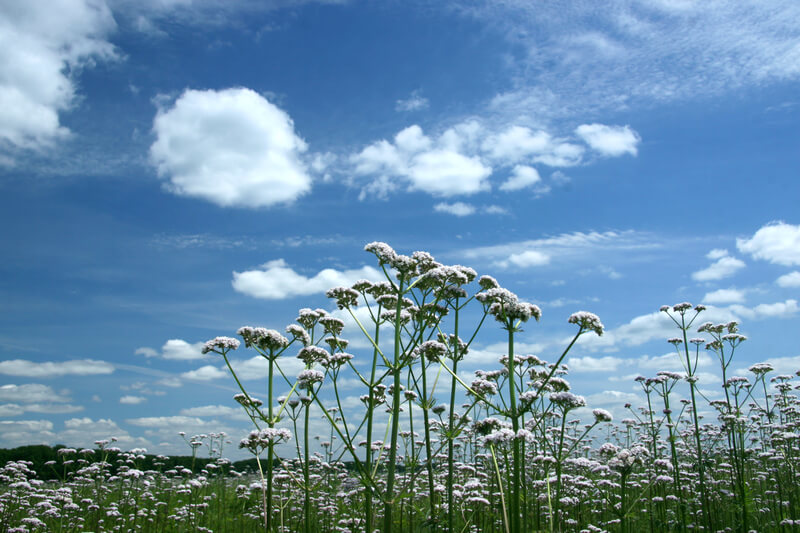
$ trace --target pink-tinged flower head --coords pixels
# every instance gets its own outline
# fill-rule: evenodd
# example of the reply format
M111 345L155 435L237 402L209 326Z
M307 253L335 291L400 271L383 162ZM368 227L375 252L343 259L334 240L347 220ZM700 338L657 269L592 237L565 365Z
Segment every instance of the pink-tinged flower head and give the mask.
M359 291L353 288L341 287L330 288L326 293L327 298L336 299L337 307L340 309L358 306Z
M604 329L604 327L598 316L592 313L584 311L580 311L575 313L574 313L569 317L568 322L570 323L579 325L583 330L594 331L598 336L602 336Z
M234 350L238 348L240 344L238 340L228 337L220 336L206 342L201 350L203 354L211 352L220 353L225 353L230 350Z
M366 251L374 254L378 259L380 264L389 264L395 261L397 254L389 245L383 242L379 242L375 241L366 245L364 249Z

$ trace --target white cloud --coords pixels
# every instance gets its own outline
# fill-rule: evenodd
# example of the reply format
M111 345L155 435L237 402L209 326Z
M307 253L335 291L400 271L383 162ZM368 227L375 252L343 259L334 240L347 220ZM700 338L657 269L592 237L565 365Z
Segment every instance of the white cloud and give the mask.
M158 352L152 348L148 347L139 347L134 352L135 355L141 355L148 358L158 356Z
M622 358L607 356L597 358L588 356L582 357L569 357L568 364L571 372L612 372L617 370L619 366L625 362Z
M523 165L516 165L512 170L512 174L499 188L504 191L516 191L536 184L540 182L541 178L538 172L535 168Z
M168 188L176 194L200 198L221 206L262 207L291 202L311 189L311 179L300 156L307 150L306 143L294 132L294 125L289 115L252 90L240 87L218 91L186 90L169 109L159 109L154 121L153 130L157 138L150 149L150 156L160 175L169 181Z
M194 360L203 359L208 357L202 354L203 342L191 344L181 339L169 339L162 347L162 356L164 359L181 360Z
M181 378L198 381L209 381L226 377L229 373L211 365L206 365L194 370L185 372L181 374Z
M506 259L495 263L498 267L503 268L515 267L520 268L526 268L536 266L542 266L550 263L550 256L542 252L535 250L527 250L519 253L513 253Z
M724 249L713 249L706 254L706 258L712 260L716 260L728 256L729 254L728 250Z
M438 196L468 195L489 189L486 179L491 173L491 168L484 165L478 157L469 157L457 152L446 150L433 150L428 152L423 152L412 159L408 174L412 184L412 190L420 190Z
M277 259L264 264L259 269L241 272L234 272L232 284L236 291L258 298L267 299L284 299L289 297L323 293L329 289L338 286L348 286L360 279L380 280L384 276L371 266L365 266L359 269L339 271L329 268L321 271L310 278L298 273L288 266L284 259Z
M120 397L119 402L120 404L133 405L137 405L146 402L147 398L140 396L128 395Z
M800 287L800 272L796 271L780 276L776 281L779 286L786 288L795 288Z
M147 358L160 356L165 359L172 360L185 360L183 361L207 359L210 356L202 354L203 342L199 342L191 344L181 339L169 339L161 348L161 353L157 350L147 347L141 347L135 350L134 354L146 356Z
M188 416L162 416L160 417L144 417L129 419L125 420L130 424L142 427L165 428L184 428L201 426L206 425L206 422L200 418Z
M744 291L735 289L721 289L707 293L702 300L705 304L721 304L742 303L745 299L745 295Z
M746 266L744 262L736 258L727 255L727 251L719 250L713 250L706 256L712 258L719 257L716 261L706 268L692 273L691 277L696 281L709 281L723 279L732 276L738 271Z
M737 247L741 252L750 254L753 258L766 260L772 263L788 266L800 265L800 225L793 225L780 222L767 225L761 228L749 239L737 239Z
M519 162L540 163L553 167L573 166L581 162L584 149L580 146L563 139L554 138L548 133L544 131L535 132L526 126L512 125L502 132L487 137L481 146L489 158L505 165L511 165Z
M27 377L51 378L66 375L90 375L109 374L114 371L114 366L104 361L87 359L58 362L43 362L39 363L26 360L16 359L5 361L0 361L0 374Z
M180 415L190 417L212 417L216 416L233 417L244 414L242 409L219 405L209 405L205 406L202 406L184 409L180 410Z
M575 133L585 141L592 149L605 156L620 156L626 154L637 155L637 146L641 140L637 132L636 132L628 126L609 126L595 123L593 124L584 124L577 127Z
M350 160L355 175L371 177L371 182L362 189L362 198L369 194L384 197L398 188L398 179L408 185L408 189L422 191L435 196L446 197L457 195L468 195L487 190L489 186L487 179L492 170L474 152L475 140L482 128L474 122L465 122L447 130L435 140L425 135L419 126L413 125L399 132L392 143L382 139L366 147L360 152L351 156Z
M511 64L515 81L513 90L496 95L491 108L506 120L518 120L522 117L537 121L602 115L615 110L630 110L636 106L724 94L745 87L756 87L800 78L800 24L800 6L793 0L777 0L767 3L753 1L681 2L685 8L675 9L676 2L651 1L607 3L599 10L593 2L536 3L525 0L510 0L502 2L454 0L455 8L508 36L515 49L530 51Z
M768 375L769 378L774 375L787 374L793 374L798 371L800 371L800 355L792 357L772 357L758 362L763 362L771 364L775 372ZM747 376L749 375L748 367L739 368L736 372L740 375Z
M777 302L770 304L759 304L752 308L747 308L740 305L734 305L730 306L731 311L745 318L753 319L770 318L783 318L796 314L799 309L797 300L789 299L783 302Z
M0 445L6 447L26 445L39 443L52 445L58 443L73 447L80 447L95 448L94 442L101 439L106 439L113 436L121 447L128 448L135 446L146 447L151 444L145 439L132 437L129 433L118 426L112 419L93 419L85 417L65 420L63 424L63 430L55 432L53 422L46 420L36 420L0 421Z
M419 91L413 91L408 99L401 99L396 101L395 110L401 112L416 111L428 108L429 104L428 99L422 96Z
M0 64L4 67L0 78L0 146L37 149L46 147L69 134L69 130L60 123L59 114L74 107L78 99L74 74L84 67L90 67L97 61L113 60L117 57L113 45L105 39L116 30L116 24L106 1L72 0L54 0L46 2L0 2Z
M8 384L0 386L0 401L8 401L18 403L39 403L43 402L52 403L66 403L71 401L67 391L57 392L47 385L33 383L20 385L12 384Z
M451 214L460 217L468 216L473 214L477 211L474 206L461 202L448 203L442 202L434 205L434 210L438 212Z
M649 234L630 231L619 232L609 231L604 233L594 232L584 233L578 232L522 241L517 241L488 246L469 248L462 251L465 260L509 266L512 255L522 258L525 252L532 251L549 256L552 262L592 261L593 266L602 261L619 260L620 256L629 257L633 252L652 250L664 246L664 239L658 239ZM537 256L533 254L529 257L533 259Z

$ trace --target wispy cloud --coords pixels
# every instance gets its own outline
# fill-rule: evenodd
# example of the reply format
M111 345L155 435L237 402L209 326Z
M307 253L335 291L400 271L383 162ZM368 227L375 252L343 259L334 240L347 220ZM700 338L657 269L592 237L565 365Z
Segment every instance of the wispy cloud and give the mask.
M723 0L712 2L616 1L599 3L583 0L566 3L534 3L527 0L490 1L451 0L450 5L462 13L497 29L519 50L513 61L517 86L499 94L493 100L493 110L507 116L527 115L532 120L561 117L583 117L644 103L663 102L725 93L740 87L756 86L800 77L800 5L793 0L779 0L767 3L756 0Z

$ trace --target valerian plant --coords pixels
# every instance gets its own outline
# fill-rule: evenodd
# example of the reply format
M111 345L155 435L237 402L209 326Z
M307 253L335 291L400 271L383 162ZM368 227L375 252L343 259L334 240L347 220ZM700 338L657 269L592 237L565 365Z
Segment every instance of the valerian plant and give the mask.
M271 329L246 327L237 331L247 346L259 352L269 363L267 411L247 393L227 355L239 342L221 336L207 343L207 350L221 354L241 391L239 402L258 429L275 427L292 398L299 399L303 412L302 447L298 431L297 446L303 477L296 480L304 493L304 532L312 528L309 425L312 405L323 414L341 445L341 452L351 461L363 488L364 529L371 532L380 522L382 531L392 532L402 504L416 490L419 477L426 478L429 529L456 530L456 450L476 410L509 420L511 465L506 479L498 479L498 490L508 495L508 509L503 497L506 530L516 532L528 530L524 456L526 444L536 432L546 436L547 413L562 417L560 440L551 447L557 466L556 494L561 496L561 463L577 442L565 445L563 421L569 411L586 403L555 385L564 358L581 335L591 332L601 336L604 328L597 316L587 312L574 313L568 320L579 329L557 361L525 380L534 360L543 365L535 356L520 356L515 353L515 337L530 320L540 320L540 307L521 300L490 276L479 276L471 267L441 264L426 252L401 255L385 243L373 242L364 248L376 258L385 279L358 281L350 287L334 287L326 293L338 307L338 317L320 309L302 309L295 323L285 328L292 341ZM507 334L507 355L501 359L502 369L487 380L480 377L470 386L459 376L459 363L463 361L489 317L494 319ZM256 435L251 437L264 445L245 445L255 453L265 449L268 455L264 511L266 530L272 531L271 485L275 440ZM345 322L339 317L346 317L369 346L372 356L366 371L346 350L350 342L342 337ZM344 408L339 384L346 372L365 388L361 417ZM301 345L297 355L306 368L292 381L282 372L278 357L294 344ZM415 412L420 410L423 436L420 446L406 447L402 457L400 439L414 434ZM290 391L274 409L273 392L277 369ZM436 470L445 467L447 474L442 499L434 478ZM374 441L374 432L385 423L384 441ZM438 404L437 387L443 388L447 404ZM551 526L557 518L558 504L551 508ZM490 434L481 439L495 453ZM467 401L458 412L457 399L465 395ZM406 466L401 476L397 469L401 461ZM375 511L382 507L382 517Z

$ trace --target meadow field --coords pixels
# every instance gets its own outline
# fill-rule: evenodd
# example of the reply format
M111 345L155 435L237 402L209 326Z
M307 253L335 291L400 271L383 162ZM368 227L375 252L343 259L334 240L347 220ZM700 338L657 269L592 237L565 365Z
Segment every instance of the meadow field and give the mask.
M704 306L684 303L660 307L675 323L676 336L668 339L685 372L660 371L635 378L647 403L627 406L628 416L616 421L605 409L593 408L570 387L565 357L582 336L603 336L604 327L597 315L581 310L568 317L576 332L556 361L515 352L515 336L526 323L540 319L541 310L468 267L442 265L424 251L402 256L382 242L367 244L386 279L330 289L327 296L352 318L347 334L367 338L370 348L357 356L348 352L344 321L320 309L303 309L284 332L246 325L237 331L238 338L223 336L208 340L204 350L225 360L240 391L234 398L253 423L253 431L236 443L256 460L253 469L237 469L225 457L225 434L185 436L195 455L206 449L210 459L172 467L168 457L148 458L146 449L119 450L111 438L97 442L94 449L61 448L46 481L24 460L10 461L0 471L0 532L77 531L335 532L412 531L519 533L533 531L792 531L800 528L797 375L775 375L769 363L751 365L747 376L732 375L735 351L746 339L735 322L717 324L703 321ZM458 367L479 335L498 326L508 338L508 351L493 367L465 380ZM270 368L261 400L243 386L228 357L239 348L255 350ZM698 358L707 351L719 362L721 398L709 401L697 384ZM364 387L359 406L344 403L338 387L347 379ZM283 373L281 360L297 356L306 367L296 376Z

